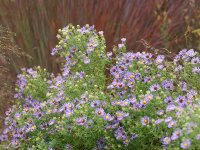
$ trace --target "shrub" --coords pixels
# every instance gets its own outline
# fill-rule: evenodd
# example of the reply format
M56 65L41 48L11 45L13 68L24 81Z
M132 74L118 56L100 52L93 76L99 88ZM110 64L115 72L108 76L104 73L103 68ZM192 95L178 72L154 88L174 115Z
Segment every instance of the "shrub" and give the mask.
M29 69L22 69L22 74L18 75L16 99L18 103L6 112L5 124L7 127L3 130L1 138L2 143L2 147L26 149L160 149L164 148L173 149L199 149L199 113L199 92L197 83L200 75L199 66L199 54L193 50L183 50L175 57L174 62L166 60L164 55L157 55L153 52L126 52L126 39L122 38L120 44L114 48L113 53L109 52L105 53L105 41L102 30L97 33L93 26L75 27L70 25L60 30L57 36L59 43L52 51L52 55L58 54L61 58L65 59L62 70L62 74L58 75L50 74L41 68ZM106 75L106 69L109 65L110 71L110 75Z

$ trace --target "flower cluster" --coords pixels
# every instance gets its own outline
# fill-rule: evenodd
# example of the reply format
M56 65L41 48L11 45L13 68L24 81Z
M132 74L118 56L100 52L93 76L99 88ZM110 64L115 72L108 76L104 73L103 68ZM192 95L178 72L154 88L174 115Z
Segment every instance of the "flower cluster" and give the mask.
M0 139L4 148L13 149L19 148L24 149L160 149L164 148L171 149L199 149L200 132L200 126L199 122L200 116L200 95L198 90L200 86L195 84L200 77L198 69L199 61L199 54L193 50L183 50L175 57L174 62L167 61L164 55L157 55L152 52L126 52L126 39L122 38L118 47L114 47L113 52L105 53L105 41L102 30L97 33L93 26L75 27L70 25L60 30L57 36L59 43L52 51L51 55L59 55L64 61L61 74L56 75L48 73L44 70L38 67L33 69L22 69L22 74L18 75L17 86L15 98L17 100L16 104L7 111L4 123L6 127L2 132ZM108 66L110 72L108 76L105 72Z

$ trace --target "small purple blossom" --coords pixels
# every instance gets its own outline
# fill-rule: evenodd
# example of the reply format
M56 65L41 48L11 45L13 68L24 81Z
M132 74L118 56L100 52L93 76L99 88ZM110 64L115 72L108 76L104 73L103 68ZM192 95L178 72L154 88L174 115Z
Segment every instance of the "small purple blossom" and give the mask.
M105 112L104 113L104 109L100 108L98 108L95 110L95 114L99 116L104 116Z
M168 124L168 128L173 128L177 126L177 121L173 120L171 120Z
M160 85L158 84L152 84L154 85L150 86L150 90L151 92L155 92L159 90L160 90Z
M86 125L87 121L87 117L79 117L75 119L75 123L80 126L82 126Z
M157 113L160 117L161 116L164 114L164 110L158 110Z
M178 139L182 134L182 130L178 128L179 129L174 130L174 132L172 134L171 139L174 140Z
M91 102L90 106L93 108L98 107L100 105L100 101L99 100L95 100Z
M104 116L104 120L111 121L114 119L110 114L105 114Z
M157 121L156 119L154 123L156 124L159 124L163 122L163 119L157 119Z
M15 138L11 140L11 144L12 144L14 148L18 148L20 145L20 141L16 138Z
M191 140L189 139L187 139L183 141L180 145L180 147L184 149L188 149L191 145Z
M162 144L164 145L168 145L172 142L171 141L170 137L164 137L162 140Z
M148 116L145 116L141 118L141 122L143 126L145 126L149 124L150 122L150 120Z

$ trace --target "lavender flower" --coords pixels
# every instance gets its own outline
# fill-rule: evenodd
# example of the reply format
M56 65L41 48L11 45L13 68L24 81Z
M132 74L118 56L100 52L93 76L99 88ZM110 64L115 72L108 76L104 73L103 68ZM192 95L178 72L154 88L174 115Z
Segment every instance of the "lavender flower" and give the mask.
M20 141L16 138L15 138L11 140L11 144L12 144L14 148L18 148L20 145Z
M180 95L180 96L177 97L175 101L177 103L178 103L179 106L184 107L187 105L187 102L185 97Z
M122 112L124 111L118 111L116 112L117 120L120 121L124 118L129 116L129 114L127 113Z
M156 124L159 124L163 122L163 119L157 119L157 121L156 119L154 123Z
M178 129L175 130L172 134L171 139L174 140L178 139L182 134L182 130L178 128Z
M171 121L172 119L172 117L170 116L166 118L165 121L167 123Z
M155 92L159 90L160 90L160 88L159 84L152 84L154 85L150 86L150 90L151 92Z
M104 109L100 108L98 108L95 110L95 114L99 116L104 116L105 112L104 113Z
M133 133L133 135L132 133L130 139L134 139L138 137L138 134Z
M168 145L172 142L171 141L170 137L164 137L162 140L162 144L164 145Z
M177 123L177 121L171 120L168 124L168 128L172 128L176 127Z
M173 99L169 96L165 98L164 101L164 102L168 104L172 104L173 103Z
M165 57L164 55L158 55L156 59L155 58L155 63L158 64L160 64L164 61Z
M157 113L159 116L163 115L164 114L164 110L158 110Z
M110 114L105 114L104 116L104 120L111 121L114 119Z
M79 117L75 119L75 123L80 126L84 126L87 122L87 117Z
M90 59L88 57L84 57L84 64L89 64L90 63Z
M98 100L94 100L96 101L92 101L90 105L92 108L98 107L100 105L100 101Z
M148 116L145 116L141 118L141 122L143 126L145 126L149 124L150 122L150 120Z
M191 146L191 140L189 139L184 140L180 145L182 147L180 148L187 149Z
M53 120L55 119L51 119L48 123L49 126L53 125L55 121Z

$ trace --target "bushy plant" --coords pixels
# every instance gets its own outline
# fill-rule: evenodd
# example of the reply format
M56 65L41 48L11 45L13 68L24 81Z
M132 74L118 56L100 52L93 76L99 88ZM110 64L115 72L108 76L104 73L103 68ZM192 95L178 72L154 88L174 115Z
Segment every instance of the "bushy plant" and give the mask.
M59 43L52 51L52 55L59 55L64 61L61 75L48 74L46 70L39 67L32 69L22 69L22 74L18 75L16 99L17 103L6 112L5 124L6 126L1 135L2 147L12 149L18 148L23 149L105 149L160 149L164 148L173 149L199 149L200 132L199 121L200 114L199 109L200 103L199 86L197 83L200 76L199 65L200 67L199 54L193 50L183 50L175 57L174 62L166 60L164 55L158 55L153 52L126 52L126 39L122 37L121 42L118 46L114 47L113 52L106 53L105 39L102 31L97 33L93 26L87 25L81 28L70 25L60 30L57 36ZM110 75L105 74L108 66L110 69Z

